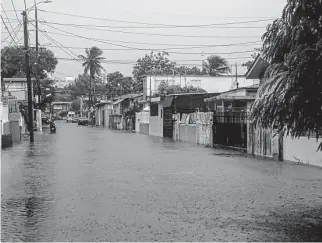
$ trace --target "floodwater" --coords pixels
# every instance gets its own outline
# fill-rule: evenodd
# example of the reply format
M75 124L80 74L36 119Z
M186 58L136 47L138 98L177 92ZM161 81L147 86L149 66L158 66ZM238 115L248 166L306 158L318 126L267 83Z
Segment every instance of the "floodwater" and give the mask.
M1 241L197 241L322 241L322 169L303 165L258 160L237 155L233 156L224 156L227 152L184 143L176 143L170 140L131 133L112 131L103 128L81 127L74 124L58 123L57 134L49 134L48 130L36 135L36 142L32 145L25 141L3 151L1 167Z

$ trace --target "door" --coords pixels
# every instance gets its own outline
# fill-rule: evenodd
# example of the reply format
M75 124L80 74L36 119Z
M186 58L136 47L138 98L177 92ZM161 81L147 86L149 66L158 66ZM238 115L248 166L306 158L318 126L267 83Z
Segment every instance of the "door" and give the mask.
M170 108L164 108L163 111L163 135L164 137L173 138L173 124L172 113L172 109Z
M105 110L102 110L102 125L104 128L105 124Z

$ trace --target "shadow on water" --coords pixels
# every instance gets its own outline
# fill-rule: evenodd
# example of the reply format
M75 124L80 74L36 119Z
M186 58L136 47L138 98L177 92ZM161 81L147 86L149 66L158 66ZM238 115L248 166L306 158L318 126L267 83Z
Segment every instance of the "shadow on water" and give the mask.
M293 210L282 208L275 208L267 214L269 215L254 216L256 219L248 220L235 220L230 222L230 224L234 224L246 231L249 232L247 241L289 242L322 242L322 207L314 208L306 208L303 204L295 210Z

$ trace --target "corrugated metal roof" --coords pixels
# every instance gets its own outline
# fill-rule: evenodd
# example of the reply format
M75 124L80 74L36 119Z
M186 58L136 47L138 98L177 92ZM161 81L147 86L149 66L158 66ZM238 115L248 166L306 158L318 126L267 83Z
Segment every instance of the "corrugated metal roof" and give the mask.
M25 78L3 78L3 81L6 82L27 82L27 79ZM35 78L31 78L32 82L33 81L37 80Z
M174 96L166 96L164 100L162 102L162 107L164 108L171 107L173 102Z

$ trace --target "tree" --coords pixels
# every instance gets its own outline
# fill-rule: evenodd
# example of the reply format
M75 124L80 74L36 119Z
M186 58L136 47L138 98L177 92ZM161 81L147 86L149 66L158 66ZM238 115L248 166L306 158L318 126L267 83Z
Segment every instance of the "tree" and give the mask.
M71 106L71 110L76 112L80 110L80 102L81 104L80 99L74 99L72 102Z
M134 83L132 77L126 77L121 73L117 71L118 72L109 73L107 76L107 83L105 87L104 93L108 96L108 99L119 96L131 93L133 90Z
M161 81L161 82L158 87L157 91L155 95L158 96L171 94L188 93L192 93L197 92L200 90L196 87L192 86L181 87L180 85L170 85L165 81Z
M322 12L322 5L320 1L288 0L281 17L275 20L267 27L267 31L263 36L263 56L270 64L266 71L267 80L262 86L260 94L262 97L256 100L253 106L251 117L256 124L260 124L265 127L276 126L281 131L290 133L292 137L299 137L305 132L309 136L314 133L317 139L321 134L322 120L322 55L322 33L320 13Z
M211 76L219 76L224 74L230 72L230 67L229 69L228 63L225 59L219 56L214 55L210 55L206 60L207 61L203 61L202 65L203 69L203 72Z
M89 87L90 80L89 82L90 79L88 74L81 74L83 75L79 75L74 82L65 87L64 90L68 91L71 93L72 99L78 99L76 98L83 96L81 95L88 96L89 94L90 85Z
M25 70L24 54L23 47L7 46L1 49L1 74L4 78L21 77L26 77ZM55 58L54 53L50 50L46 48L40 48L38 58L37 60L36 50L32 47L30 50L30 56L31 72L35 77L35 63L37 63L37 74L40 79L47 78L49 73L53 73L58 63L57 59Z
M200 75L204 75L205 73L197 67L191 67L191 68L183 66L179 66L181 67L176 67L175 69L175 73L181 75L194 75L198 76Z
M135 85L134 90L137 92L143 92L143 82L144 78L148 75L157 74L165 74L163 75L172 74L175 68L176 63L169 60L168 58L169 54L166 52L161 52L157 53L151 52L150 54L146 54L143 58L138 58L137 62L133 68L133 72L132 73L135 80Z
M36 77L36 80L33 84L33 88L34 94L38 94L40 89L41 93L41 101L40 108L45 109L46 105L53 99L53 95L51 96L45 96L49 93L45 91L47 90L54 91L54 80L51 79L48 74L54 73L56 67L58 62L54 55L52 51L46 48L40 48L38 58L35 48L30 48L30 62L31 66L30 70L33 77ZM24 55L23 46L15 47L17 46L7 46L1 49L1 78L26 77L25 68Z
M80 58L83 60L84 74L88 74L89 73L89 104L91 107L92 103L92 85L93 79L95 82L95 75L99 75L104 68L102 67L101 62L106 58L102 57L103 51L97 47L94 46L89 49L87 47L85 50L86 56L82 55L79 55L79 59Z
M248 61L242 64L242 66L246 66L248 71L248 69L249 69L258 55L259 54L262 52L262 48L254 48L254 52L255 53L251 54L251 60Z

